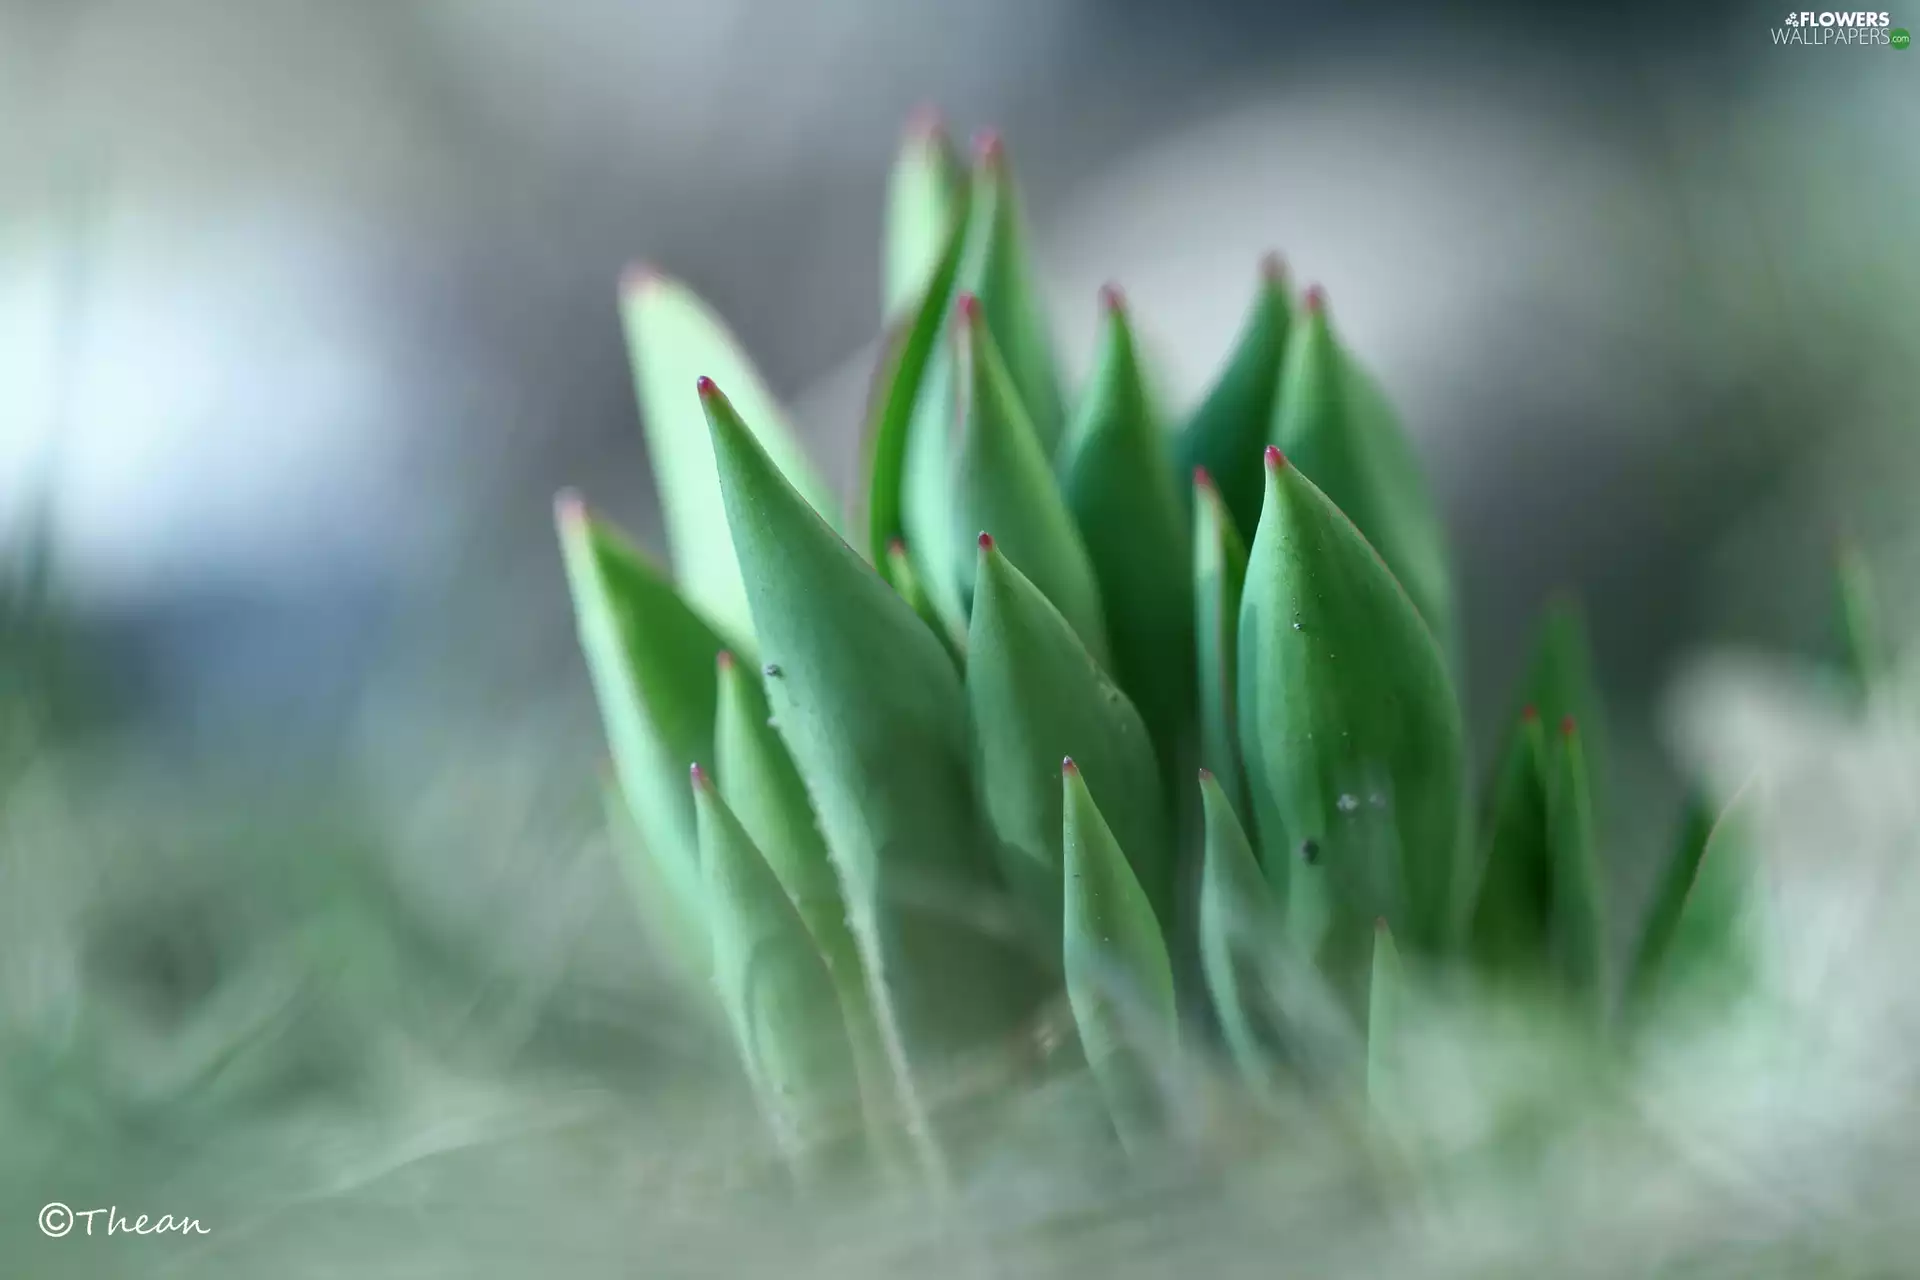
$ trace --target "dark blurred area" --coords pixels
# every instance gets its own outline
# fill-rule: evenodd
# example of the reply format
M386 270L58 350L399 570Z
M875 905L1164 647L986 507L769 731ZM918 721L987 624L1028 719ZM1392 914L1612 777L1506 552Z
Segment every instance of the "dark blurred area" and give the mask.
M538 737L551 768L589 793L597 740L550 533L549 495L572 483L650 540L659 537L612 298L620 266L643 257L688 280L728 318L840 477L855 469L855 414L876 328L882 188L900 123L917 103L937 103L962 131L991 122L1011 138L1070 362L1084 361L1099 282L1126 284L1178 390L1196 391L1236 327L1260 252L1279 247L1302 280L1326 281L1343 325L1395 395L1450 513L1471 641L1469 700L1480 722L1502 706L1538 602L1558 586L1584 597L1629 747L1653 757L1650 709L1676 656L1711 636L1819 647L1827 544L1841 527L1890 546L1902 536L1905 403L1915 357L1918 54L1776 46L1777 12L1755 6L1326 5L990 0L961 4L419 0L413 3L7 2L0 21L0 510L18 540L44 511L60 596L79 637L170 749L265 774L305 759L347 760L402 791L454 747Z

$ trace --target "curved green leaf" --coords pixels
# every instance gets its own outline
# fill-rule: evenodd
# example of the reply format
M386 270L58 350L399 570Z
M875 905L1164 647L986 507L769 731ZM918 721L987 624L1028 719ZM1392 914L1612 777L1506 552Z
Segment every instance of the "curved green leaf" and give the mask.
M1058 761L1070 754L1079 761L1160 920L1171 921L1171 843L1151 741L1136 709L1096 664L1060 613L999 549L995 538L981 535L966 684L976 774L987 814L999 840L1007 882L1049 933L1061 918L1062 821Z
M1282 265L1276 256L1263 260L1255 299L1222 373L1180 430L1176 442L1176 458L1185 473L1202 467L1212 475L1238 529L1252 529L1258 520L1262 499L1261 455L1273 422L1293 315Z
M649 269L635 269L622 282L621 305L636 392L672 553L676 579L691 605L724 634L739 642L752 638L746 595L728 529L696 380L706 376L729 387L765 449L791 483L829 520L837 520L830 489L818 479L781 409L725 324L687 287Z
M948 538L954 554L967 562L957 576L963 599L970 603L973 592L977 534L990 531L1003 552L1053 603L1103 666L1108 654L1099 591L1084 544L1055 482L1053 469L1012 387L978 301L967 294L962 298L956 334L960 376L966 391L961 412L962 436L954 484L957 496L956 522Z
M1157 747L1164 769L1176 765L1195 705L1194 588L1190 530L1168 462L1162 430L1152 415L1123 301L1111 287L1102 293L1104 319L1093 371L1071 427L1061 488L1091 559L1111 648L1114 675L1139 709Z
M848 922L844 896L800 775L775 728L760 680L725 651L720 655L714 757L719 791L782 885L815 942L839 996L865 1095L878 1100L892 1094L892 1083L873 1010L864 965Z
M1309 849L1327 875L1330 941L1343 956L1336 969L1365 965L1370 922L1384 918L1423 949L1440 947L1451 937L1465 825L1462 800L1464 752L1458 709L1439 650L1403 590L1360 533L1312 482L1272 448L1268 459L1265 504L1250 555L1239 621L1239 730L1260 847L1269 879L1287 896L1297 855Z
M938 264L964 213L966 176L942 121L930 112L922 112L910 123L889 178L883 277L883 311L890 319L918 305L938 273Z
M869 558L878 566L887 565L887 547L906 533L910 452L923 411L936 445L943 445L950 433L941 413L950 420L953 410L950 361L942 342L952 309L953 283L964 244L963 226L956 220L916 308L889 326L868 407L866 470L866 515ZM940 536L935 545L944 549L948 524L943 508L936 512L920 509L915 514L935 519ZM945 449L937 447L932 459L945 469Z
M1664 945L1641 960L1647 976L1639 993L1643 997L1694 1002L1705 1008L1723 1008L1740 996L1756 976L1767 913L1756 841L1762 794L1760 786L1750 782L1726 805L1704 843ZM1676 870L1669 883L1679 878Z
M1309 291L1306 313L1290 339L1270 438L1353 522L1392 571L1446 653L1453 653L1455 640L1452 591L1444 535L1412 450L1383 394L1334 338L1321 294Z
M1281 944L1285 925L1244 831L1215 775L1203 769L1199 775L1205 824L1205 849L1198 931L1203 972L1224 1039L1243 1078L1260 1097L1269 1096L1275 1082L1276 1062L1283 1049L1262 970Z
M761 658L778 673L766 682L777 728L803 778L846 896L849 920L871 978L888 996L876 1009L890 1046L929 1066L1006 1032L1036 998L1033 972L991 928L1007 907L993 867L991 838L976 808L969 778L965 696L951 660L911 607L794 492L716 387L703 386L729 522L744 567Z
M1400 1100L1400 1064L1405 978L1402 962L1389 925L1383 920L1375 925L1368 1004L1367 1097L1376 1112L1390 1119L1397 1117Z
M1646 917L1630 963L1627 990L1631 999L1639 1001L1653 994L1702 859L1717 823L1715 813L1703 796L1696 792L1689 795L1684 803L1676 838L1669 858L1655 886Z
M1033 424L1034 432L1047 456L1053 458L1064 431L1065 411L1048 319L1027 244L1027 235L1010 164L999 136L989 133L978 138L970 186L971 196L966 246L956 289L980 298L986 321L1004 358L1011 386Z
M1205 469L1198 469L1194 479L1195 624L1201 764L1217 777L1239 814L1250 816L1240 753L1236 702L1238 618L1246 566L1246 547L1219 492Z
M1603 993L1605 978L1605 923L1590 792L1582 740L1575 723L1570 717L1562 722L1561 742L1554 756L1548 827L1553 876L1550 939L1555 969L1571 994L1597 1005Z
M631 889L644 897L662 880L670 892L683 935L700 938L703 950L706 937L693 802L686 788L685 771L689 761L711 757L717 693L714 664L723 642L636 548L590 514L576 495L562 494L556 503L556 519L582 647L602 717L618 780L651 868L628 868Z
M1062 957L1069 999L1084 1052L1124 1144L1136 1151L1149 1142L1158 1127L1164 1092L1161 1080L1178 1054L1179 1040L1172 969L1154 910L1073 760L1062 765L1065 891Z
M811 934L760 851L697 764L692 771L708 916L711 922L714 977L755 1095L786 1156L806 1170L834 1143L860 1132L855 1064L836 986Z
M1537 709L1530 705L1522 713L1519 730L1511 736L1501 757L1484 827L1478 883L1469 926L1469 949L1475 961L1490 971L1521 980L1537 974L1547 957L1554 877L1548 835L1548 757L1545 736Z

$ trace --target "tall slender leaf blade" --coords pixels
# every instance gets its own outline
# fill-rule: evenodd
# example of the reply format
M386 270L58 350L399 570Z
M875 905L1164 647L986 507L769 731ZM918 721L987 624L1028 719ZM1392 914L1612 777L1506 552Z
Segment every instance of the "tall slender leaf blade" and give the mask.
M1538 973L1547 956L1554 879L1548 827L1549 762L1546 739L1537 708L1527 706L1501 757L1485 820L1478 881L1469 926L1469 948L1474 960L1489 972L1524 979Z
M1246 546L1207 470L1197 468L1194 479L1195 629L1201 762L1215 776L1243 819L1250 820L1239 742L1237 699L1237 628L1246 564Z
M850 922L871 979L886 995L875 1003L890 1048L932 1067L1007 1032L1034 999L1033 974L1007 941L991 932L1006 904L969 779L965 695L950 658L910 607L810 508L779 472L716 386L703 386L730 524L745 567L755 627L769 671L767 695L780 733L808 789L846 896Z
M993 536L982 534L978 541L979 562L965 682L976 773L986 811L1000 843L1007 880L1045 930L1059 928L1062 896L1062 791L1057 775L1061 758L1070 754L1081 763L1146 896L1163 922L1172 923L1171 841L1152 744L1137 710L1097 665L1058 609L1001 553Z
M672 550L676 577L690 604L736 644L751 638L750 615L738 561L729 534L696 380L705 376L730 387L764 449L793 486L830 522L838 519L830 489L818 479L783 412L723 321L687 287L646 267L630 271L622 282L621 303L636 392Z
M816 1164L827 1149L859 1131L858 1089L853 1055L836 986L811 934L764 856L697 764L692 771L708 917L711 922L714 977L755 1095L784 1153L804 1172Z
M865 967L848 921L844 895L800 774L774 726L760 678L725 651L720 654L714 757L719 792L788 895L827 967L839 997L865 1096L877 1101L892 1096L893 1085L873 1008Z
M1258 1097L1272 1096L1283 1045L1265 973L1275 952L1283 945L1283 920L1248 839L1229 799L1214 774L1202 769L1200 779L1205 826L1205 847L1198 933L1203 972L1222 1035L1241 1076Z
M955 332L964 395L961 412L961 448L954 478L958 515L949 539L955 556L967 561L958 578L964 600L972 601L978 532L991 531L1001 551L1052 601L1095 657L1105 665L1108 653L1100 595L1088 553L1057 485L1049 458L1011 384L979 301L971 295L962 295Z
M942 120L934 113L925 110L911 119L889 178L883 277L883 311L890 318L901 315L918 305L938 273L938 265L946 245L963 218L967 177Z
M1237 528L1253 529L1259 517L1263 491L1261 458L1274 418L1293 315L1283 268L1277 256L1263 260L1254 300L1223 371L1180 430L1176 442L1176 460L1184 473L1202 467L1212 475Z
M1379 388L1339 344L1332 331L1323 295L1316 289L1308 292L1306 313L1290 336L1271 438L1354 523L1397 578L1445 652L1451 654L1455 643L1452 589L1444 535L1410 445Z
M1605 987L1606 934L1601 880L1597 858L1595 829L1584 747L1575 720L1563 719L1559 747L1554 753L1554 774L1549 797L1549 842L1552 860L1551 943L1554 965L1571 995L1597 1004Z
M660 881L670 891L682 935L706 939L693 801L686 788L685 770L689 761L711 757L717 690L714 665L723 643L644 556L604 522L594 519L577 496L563 493L556 503L556 520L580 638L618 778L650 868L628 868L632 891L645 896Z
M1717 823L1717 813L1701 794L1694 792L1684 802L1672 850L1653 891L1645 919L1630 962L1627 988L1629 999L1639 1003L1654 992L1702 860Z
M1332 943L1344 956L1337 967L1364 971L1371 921L1385 918L1422 950L1447 945L1452 929L1465 828L1463 798L1464 749L1459 713L1440 651L1400 585L1357 529L1278 449L1269 449L1264 509L1250 554L1239 622L1239 729L1263 863L1271 881L1287 897L1296 855L1310 846L1326 874Z
M1068 995L1083 1048L1122 1141L1134 1152L1149 1144L1161 1120L1164 1075L1178 1054L1179 1038L1172 968L1154 910L1075 764L1070 758L1061 766L1065 884L1063 959Z
M1103 322L1092 375L1071 423L1062 478L1064 495L1089 554L1102 604L1115 677L1141 712L1167 771L1177 766L1195 706L1194 591L1190 529L1170 467L1161 427L1151 409L1123 299L1111 286L1102 292Z

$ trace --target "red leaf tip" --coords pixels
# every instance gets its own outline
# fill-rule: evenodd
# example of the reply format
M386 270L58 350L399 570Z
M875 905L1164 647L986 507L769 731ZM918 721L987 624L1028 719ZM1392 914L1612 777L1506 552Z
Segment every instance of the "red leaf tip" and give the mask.
M700 764L695 763L690 766L690 778L692 786L697 790L707 790L710 786L709 776Z
M1195 486L1201 489L1211 490L1215 487L1213 479L1207 468L1203 466L1196 466L1193 470L1193 482Z
M904 133L910 140L925 141L936 139L945 133L946 125L944 115L937 106L931 103L922 103L915 106L908 114Z
M1124 313L1126 306L1126 299L1124 293L1117 284L1109 282L1101 287L1099 291L1100 304L1104 311L1117 315Z
M1070 755L1062 759L1062 770L1063 774L1077 776L1079 772L1078 767Z
M561 489L555 496L554 503L556 521L563 525L575 525L584 524L588 518L588 512L586 504L579 492L571 488Z
M1523 721L1528 723L1537 722L1539 718L1539 712L1537 707L1532 704L1528 704L1521 710L1521 717Z
M1212 771L1204 767L1198 768L1198 780L1203 784L1214 780L1215 776Z
M978 534L977 545L983 551L992 551L995 546L994 538L989 532L983 531Z
M1385 916L1375 918L1374 924L1374 928L1377 934L1386 934L1390 933L1389 926Z
M977 295L972 292L962 292L957 299L957 315L961 322L969 324L980 322L983 312L982 305Z
M896 536L889 539L886 544L886 551L889 556L905 557L906 553L906 545L903 538Z
M696 388L699 395L703 400L711 400L720 394L716 383L709 376L701 375L696 380Z
M716 665L721 672L733 671L736 661L734 654L730 650L720 649L716 656Z
M983 165L992 165L1001 163L1005 157L1005 148L1004 141L997 129L986 128L976 132L973 138L973 150L976 160Z
M1271 471L1278 471L1287 467L1288 461L1283 451L1276 445L1268 445L1265 450L1265 464Z
M639 261L628 264L622 269L619 279L619 287L622 294L635 292L655 287L661 283L664 278L661 272L649 262Z
M1311 314L1322 314L1327 308L1327 295L1324 287L1315 283L1306 290L1304 302L1307 311Z
M1577 733L1577 727L1575 719L1571 714L1562 718L1560 725L1560 731L1563 737L1571 738Z

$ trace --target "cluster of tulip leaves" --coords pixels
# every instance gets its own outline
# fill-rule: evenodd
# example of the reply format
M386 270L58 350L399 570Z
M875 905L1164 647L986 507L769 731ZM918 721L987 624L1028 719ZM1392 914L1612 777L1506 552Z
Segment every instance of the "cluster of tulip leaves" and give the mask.
M865 486L845 511L810 466L784 413L720 320L681 284L645 269L623 281L622 306L673 562L662 568L569 494L557 514L580 633L611 748L625 863L642 909L733 1032L744 1071L783 1151L802 1169L856 1142L938 1146L940 1082L1063 1006L1115 1137L1130 1150L1156 1142L1179 1063L1207 1060L1264 1098L1306 1073L1350 1071L1363 1092L1417 970L1543 993L1598 1028L1618 1028L1687 973L1719 969L1736 945L1746 874L1729 822L1690 812L1631 950L1616 955L1596 831L1600 714L1576 611L1549 613L1483 787L1472 778L1455 685L1457 626L1445 542L1415 457L1381 389L1338 339L1320 291L1296 298L1276 261L1262 263L1240 336L1197 406L1171 419L1157 400L1123 296L1104 290L1092 370L1075 395L1062 386L1004 148L989 136L963 164L937 126L911 131L893 171L885 252L885 339L867 410Z

